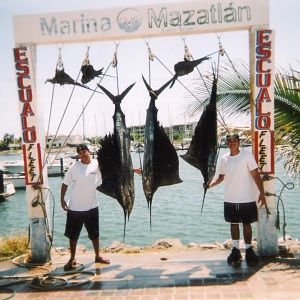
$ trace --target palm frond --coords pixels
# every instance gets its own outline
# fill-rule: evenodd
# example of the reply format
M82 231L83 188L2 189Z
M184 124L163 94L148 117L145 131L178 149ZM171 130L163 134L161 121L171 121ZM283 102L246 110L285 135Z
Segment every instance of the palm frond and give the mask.
M288 71L277 71L275 75L274 93L275 103L274 111L275 117L275 135L276 141L285 145L277 148L276 153L278 159L284 159L285 168L289 174L293 174L295 178L300 179L300 96L300 72L292 69ZM220 66L217 97L218 113L223 115L224 120L228 116L250 116L250 77L249 66L243 62L237 62L233 68L229 63ZM207 88L197 79L194 93L200 101L192 101L187 107L186 113L192 115L202 110L204 104L208 101L209 97L208 91L211 87L213 77L209 74L205 76Z

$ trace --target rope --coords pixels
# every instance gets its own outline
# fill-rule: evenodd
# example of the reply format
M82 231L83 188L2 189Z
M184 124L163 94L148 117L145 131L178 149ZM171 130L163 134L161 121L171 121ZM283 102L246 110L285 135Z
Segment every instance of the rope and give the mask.
M84 271L84 267L81 263L77 265L75 270L59 272L55 271L54 272L47 269L47 273L43 273L30 275L16 276L0 276L0 280L9 280L13 279L18 280L0 285L0 288L5 288L9 292L14 294L1 300L9 299L16 295L15 291L11 289L7 289L8 286L15 285L21 283L28 282L29 286L34 289L41 290L53 290L71 288L81 286L92 281L97 275L96 273L89 271ZM37 268L35 267L44 268L39 265L29 263L23 264L17 263L13 261L17 266L22 267L30 268L32 267ZM88 279L81 281L78 280L78 273L84 275L88 275L92 277ZM69 276L74 275L65 279L60 276ZM4 291L3 289L0 290Z
M269 174L264 174L263 179L263 181L265 181L273 179L277 179L282 185L279 195L268 192L265 193L266 196L273 196L277 198L277 203L276 208L277 206L276 223L276 227L279 231L280 229L280 219L279 204L281 204L282 209L283 213L283 217L282 215L283 221L282 231L283 233L283 240L286 241L286 231L285 229L287 225L286 220L285 212L285 208L284 203L282 198L282 194L285 188L286 189L291 190L294 188L294 184L291 182L284 183L279 177L274 177L267 175Z
M214 55L214 54L218 53L218 61L217 65L216 72L213 71L213 73L216 73L217 80L219 75L220 58L221 54L223 57L224 53L224 50L220 42L220 38L219 40L219 50L207 55L208 56ZM185 60L194 60L194 58L192 54L190 52L185 42L185 39L183 39L184 45L184 50L185 54L184 56ZM217 111L221 119L220 121L218 117L217 120L224 129L228 132L229 132L228 128L222 115L218 109L217 110ZM211 93L208 87L198 66L196 66L196 68L203 83L208 92L208 93L210 97Z
M116 48L113 56L112 63L111 63L113 68L116 68L116 75L117 91L118 96L119 94L119 82L118 69L118 65L117 52L119 45L119 43L115 43L115 48Z

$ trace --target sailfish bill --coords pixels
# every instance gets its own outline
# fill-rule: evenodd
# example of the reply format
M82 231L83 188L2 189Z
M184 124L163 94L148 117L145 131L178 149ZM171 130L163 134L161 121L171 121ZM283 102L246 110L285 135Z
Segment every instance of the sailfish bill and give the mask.
M155 101L163 90L172 82L173 78L167 82L159 89L155 91L152 89L143 77L144 83L148 90L151 99L147 111L145 127L145 143L142 176L143 189L145 194L148 206L150 209L150 227L151 225L151 211L153 195L159 187L176 184L183 181L179 178L179 160L175 149L165 132L162 126L160 126L156 116L158 111L155 105Z
M215 174L217 158L218 156L217 133L217 111L216 107L217 85L217 80L215 77L213 81L211 96L210 101L205 108L201 116L195 129L194 134L192 138L190 146L186 154L180 156L184 159L184 160L196 168L200 170L203 176L204 180L204 192L202 205L201 210L202 213L206 193L207 189L206 187L213 178Z
M129 218L131 212L134 204L135 191L134 190L134 178L132 162L130 151L130 139L128 131L126 127L125 116L121 109L120 105L122 100L135 84L132 84L124 90L122 94L115 96L102 86L98 84L101 89L112 101L115 105L115 111L113 116L114 126L114 133L111 135L105 136L101 143L101 148L98 152L98 162L102 177L102 184L96 189L99 191L117 200L124 212L124 229L123 240L125 240L126 223Z

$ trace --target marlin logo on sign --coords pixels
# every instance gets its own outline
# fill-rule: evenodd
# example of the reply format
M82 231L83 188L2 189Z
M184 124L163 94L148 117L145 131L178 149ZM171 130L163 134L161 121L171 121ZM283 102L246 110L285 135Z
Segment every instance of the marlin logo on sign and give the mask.
M140 27L142 22L142 18L141 14L137 10L130 8L126 8L119 13L117 19L118 25L120 29L126 32L132 32L137 31L139 27Z

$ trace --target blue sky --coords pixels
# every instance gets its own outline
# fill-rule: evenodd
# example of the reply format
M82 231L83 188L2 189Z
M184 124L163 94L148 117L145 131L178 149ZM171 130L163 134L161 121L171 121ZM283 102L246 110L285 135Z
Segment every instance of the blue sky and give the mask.
M53 0L49 1L27 0L0 0L0 43L1 47L0 58L0 91L1 99L0 122L0 140L6 132L21 136L13 53L14 41L13 33L12 16L14 15L86 9L98 9L115 6L125 6L124 2L109 0L63 1ZM115 48L115 42L98 42L100 43L38 46L37 55L37 83L39 104L44 126L47 129L52 89L51 83L45 84L45 79L53 77L59 49L61 47L65 71L74 78L76 78L88 46L90 49L90 62L96 69L102 67L106 68L111 61ZM218 37L220 37L224 48L233 61L242 60L247 62L249 54L248 47L248 32L228 32L178 37L155 38L147 40L153 52L171 71L175 63L183 59L184 37L191 53L196 58L201 57L218 50ZM118 52L118 59L119 87L121 92L131 83L136 82L135 86L122 103L122 108L126 116L127 126L143 124L145 120L146 110L148 106L149 96L141 80L142 73L148 79L148 54L146 45L144 40L120 41ZM275 30L275 66L287 69L291 65L299 71L299 56L300 42L299 35L300 21L299 17L300 1L296 0L270 0L270 28ZM189 117L184 114L185 109L190 100L187 92L179 84L175 84L174 88L166 90L157 101L157 106L159 110L158 117L164 126L197 120L199 116ZM112 126L113 104L108 98L97 94L91 100L84 115L85 132L88 136L101 135L111 130ZM69 134L81 112L83 106L89 99L90 93L76 88L58 133ZM71 91L71 86L56 87L50 126L50 133L54 134L60 121ZM152 83L154 88L158 88L171 76L157 60L151 64ZM181 80L192 89L195 88L197 73L195 72ZM116 79L106 78L101 83L116 94ZM160 3L160 1L126 1L126 6L140 5L144 3ZM82 134L83 130L83 123L81 119L72 132ZM211 67L209 62L200 67L203 72ZM110 76L116 74L114 69L109 71ZM237 122L231 119L227 122ZM248 119L242 123L249 123Z

